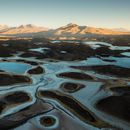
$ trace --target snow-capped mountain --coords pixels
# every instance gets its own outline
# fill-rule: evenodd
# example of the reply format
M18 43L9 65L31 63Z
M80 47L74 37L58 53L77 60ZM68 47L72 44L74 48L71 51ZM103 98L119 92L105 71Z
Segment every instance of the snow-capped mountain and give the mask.
M4 30L8 28L10 28L6 25L0 25L0 31Z
M51 32L49 36L51 36L48 38L56 39L54 38L59 39L65 40L68 39L73 39L71 40L78 39L83 39L89 37L97 36L102 35L129 35L130 33L130 32L115 31L115 30L103 28L98 28L86 26L80 26L76 24L71 23L69 24L68 24L59 28L55 29L56 30L51 30Z
M7 35L5 34L9 35L22 34L31 33L35 33L43 31L47 31L49 29L42 27L37 26L30 24L26 24L28 25L21 25L17 27L8 27L8 29L6 30L2 30L4 31L0 33L3 34L4 34Z
M41 27L30 24L25 25L21 25L17 27L0 26L0 35L9 36L22 36L28 37L32 36L39 37L43 37L51 39L83 39L89 37L103 35L130 35L130 32L124 31L117 31L113 29L99 28L92 27L86 26L80 26L76 24L72 23L71 23L64 26L60 27L56 29L48 29L44 27Z
M97 34L112 35L116 35L114 34L118 35L121 34L125 34L128 32L116 31L111 29L99 28L92 27L86 26L80 26L76 24L71 23L69 24L68 24L65 26L59 28L55 30L55 35L59 35L70 34L81 34L79 35L91 33L92 34Z

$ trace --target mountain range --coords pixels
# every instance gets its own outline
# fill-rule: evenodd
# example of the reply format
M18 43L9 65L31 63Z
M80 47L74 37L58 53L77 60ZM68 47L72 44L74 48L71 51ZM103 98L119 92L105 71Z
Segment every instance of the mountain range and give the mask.
M28 37L43 37L51 39L60 39L64 40L65 39L72 39L70 40L78 39L82 39L87 37L103 35L130 35L130 31L127 30L122 28L116 29L98 28L86 26L80 26L76 24L72 23L71 23L64 26L60 27L56 29L49 29L45 27L41 27L30 24L25 25L21 25L17 27L10 27L6 25L0 25L0 36L11 36Z

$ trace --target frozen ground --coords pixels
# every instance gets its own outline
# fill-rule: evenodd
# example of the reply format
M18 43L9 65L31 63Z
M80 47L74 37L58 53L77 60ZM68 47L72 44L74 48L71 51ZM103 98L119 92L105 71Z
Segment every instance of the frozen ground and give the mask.
M101 42L74 42L62 43L59 41L53 41L53 43L39 42L41 43L35 42L30 43L25 41L19 44L16 42L11 41L0 44L0 58L1 56L0 65L0 129L3 130L9 129L18 130L68 130L130 130L130 85L130 46L115 46L109 43ZM3 50L6 54L2 54Z

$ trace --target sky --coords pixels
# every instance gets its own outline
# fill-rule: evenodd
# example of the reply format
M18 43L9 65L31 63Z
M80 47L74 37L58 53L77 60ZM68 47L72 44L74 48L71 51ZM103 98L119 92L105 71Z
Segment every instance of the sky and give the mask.
M130 30L130 0L0 0L0 24L6 24L10 26L18 26L22 24L33 24L50 28L57 28L57 27L65 25L69 23L75 23L79 25L93 26L95 27L116 28L121 28L119 27L125 28Z

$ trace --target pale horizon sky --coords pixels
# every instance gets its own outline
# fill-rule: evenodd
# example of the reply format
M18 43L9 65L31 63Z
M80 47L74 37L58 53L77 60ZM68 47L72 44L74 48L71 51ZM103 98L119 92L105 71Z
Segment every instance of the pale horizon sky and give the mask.
M93 26L95 27L116 28L125 28L130 30L130 0L0 0L0 25L5 24L11 26L18 26L22 24L32 24L40 26L42 26L50 28L56 28L65 25L69 23L75 23L79 25Z

